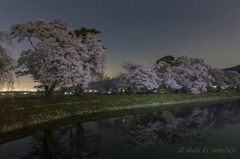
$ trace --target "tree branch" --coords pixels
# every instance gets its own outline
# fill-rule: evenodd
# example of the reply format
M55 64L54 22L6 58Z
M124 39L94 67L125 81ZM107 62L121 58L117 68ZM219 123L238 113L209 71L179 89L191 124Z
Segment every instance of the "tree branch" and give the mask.
M31 44L34 49L36 49L36 47L34 47L32 41L31 41L29 36L27 36L29 41L30 41Z

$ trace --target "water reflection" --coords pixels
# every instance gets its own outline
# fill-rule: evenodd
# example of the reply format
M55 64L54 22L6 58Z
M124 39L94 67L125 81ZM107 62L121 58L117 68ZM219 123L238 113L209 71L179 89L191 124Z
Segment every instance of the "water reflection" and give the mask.
M127 122L123 122L122 118L116 118L112 124L109 120L97 121L97 128L104 130L114 129L116 133L126 137L125 142L125 148L134 151L138 151L142 148L158 144L163 145L171 144L176 143L189 143L196 142L200 143L206 141L207 138L211 136L209 131L212 129L223 128L227 124L238 124L240 121L240 108L237 104L230 103L219 106L218 108L213 107L186 108L183 109L167 111L163 112L157 112L138 115L139 116L135 115L131 117L124 117ZM169 120L169 116L173 118Z
M21 155L20 159L41 158L49 159L68 158L76 159L83 158L108 158L107 151L103 148L105 143L103 138L107 138L99 132L107 132L112 131L116 138L121 140L126 151L139 151L150 146L159 145L173 145L176 143L186 144L187 143L203 143L211 137L211 129L223 129L226 124L239 124L240 120L240 108L238 103L234 102L232 103L222 104L205 107L189 108L179 109L149 113L139 115L127 116L93 122L94 125L91 129L87 128L87 124L78 123L70 125L51 128L32 136L30 144L31 148L27 154ZM1 145L0 148L4 148L4 145ZM0 154L0 158L5 157Z
M32 149L27 156L22 157L22 159L33 158L44 158L48 159L67 158L93 158L107 158L103 151L99 151L99 147L103 144L103 137L97 134L93 134L90 130L85 130L82 124L74 124L67 126L59 127L48 129L45 131L37 134L33 136L31 141Z

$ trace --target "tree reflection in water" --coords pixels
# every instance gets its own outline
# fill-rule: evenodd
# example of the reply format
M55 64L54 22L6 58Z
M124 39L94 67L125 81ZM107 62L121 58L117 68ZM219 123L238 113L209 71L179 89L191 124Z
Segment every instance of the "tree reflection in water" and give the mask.
M178 109L166 111L161 111L130 116L119 117L112 119L108 119L95 122L96 124L94 129L104 131L113 131L117 137L124 141L124 146L127 150L138 151L146 147L156 145L165 145L177 143L182 143L203 142L210 138L210 130L213 129L223 128L227 124L239 124L240 120L240 107L235 103L230 103L226 104L220 104L219 106L203 107ZM47 129L40 133L33 135L31 142L32 148L27 156L21 157L22 159L35 158L57 159L58 158L70 158L75 159L84 158L88 158L92 159L97 158L107 158L107 154L100 150L104 143L104 137L91 130L84 128L82 123L75 124Z
M107 157L104 152L99 150L100 146L103 145L103 137L99 135L92 134L90 130L85 130L82 124L75 124L67 126L63 126L49 129L46 130L33 136L31 143L33 145L31 150L27 156L22 157L22 159L35 158L56 159L60 158L73 159L77 159L82 158L80 159L88 158L93 159L98 158L103 159Z
M117 133L122 132L121 136L125 136L125 148L133 151L137 151L142 148L154 145L164 145L176 143L182 143L203 142L207 140L210 136L210 130L223 127L227 124L238 124L240 121L240 110L239 106L230 103L219 106L218 108L212 107L187 108L176 110L172 110L167 113L172 114L173 118L169 120L161 111L159 112L143 114L137 116L135 115L127 119L133 121L127 123L121 122L115 122L120 120L116 119L114 124L108 123L108 125L113 125L110 127L104 127L103 123L105 121L100 121L96 124L101 126L102 129L115 129Z

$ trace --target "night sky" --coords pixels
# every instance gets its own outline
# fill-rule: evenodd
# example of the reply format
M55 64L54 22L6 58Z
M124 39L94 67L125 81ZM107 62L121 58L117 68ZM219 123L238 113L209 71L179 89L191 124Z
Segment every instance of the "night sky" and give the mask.
M106 70L107 75L111 77L115 75L119 72L126 72L121 66L122 62L127 62L131 60L139 61L148 65L152 65L160 58L167 55L171 55L175 57L183 56L203 58L205 62L216 68L223 68L232 67L240 64L239 58L240 58L240 0L121 0L117 1L113 0L30 0L0 0L0 31L9 31L12 23L24 22L30 20L44 19L46 21L50 21L54 19L59 19L67 22L72 29L80 29L80 27L85 27L89 29L94 28L102 32L98 35L103 46L107 47L106 51L108 71ZM18 59L22 51L31 48L29 41L25 41L17 44L14 39L15 48L4 45L3 46L13 53L13 59ZM22 77L19 81L21 85L14 88L23 88L32 89L35 84L30 77Z

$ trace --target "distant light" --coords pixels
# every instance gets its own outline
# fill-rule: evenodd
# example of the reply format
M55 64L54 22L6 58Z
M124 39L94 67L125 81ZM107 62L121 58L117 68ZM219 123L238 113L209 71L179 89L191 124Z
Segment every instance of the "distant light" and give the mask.
M72 94L72 92L69 93Z
M123 91L125 91L124 89Z
M109 92L108 92L109 94L111 93Z
M63 94L68 94L66 92Z
M96 89L95 92L97 92Z

